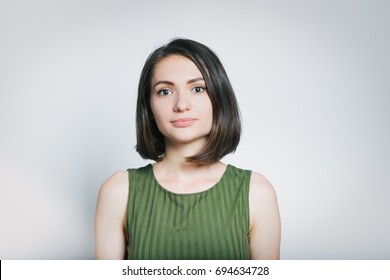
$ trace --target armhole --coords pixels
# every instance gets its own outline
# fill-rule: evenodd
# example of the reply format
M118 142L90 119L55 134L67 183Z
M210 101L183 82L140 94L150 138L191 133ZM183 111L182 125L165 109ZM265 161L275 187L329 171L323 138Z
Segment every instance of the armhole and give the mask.
M128 196L126 210L126 216L125 227L126 235L127 237L128 225L128 220L127 216L129 204L130 202L131 186L131 179L133 175L134 171L134 169L127 169L128 175Z
M131 179L134 173L134 169L127 169L128 175L128 196L126 209L125 224L124 222L126 241L125 255L124 257L125 261L127 258L128 260L130 247L129 240L128 221L128 212L130 200L131 190Z
M246 187L246 196L245 194L247 201L247 219L246 217L247 224L248 234L247 232L248 250L248 256L247 256L249 260L252 259L251 255L250 244L251 226L251 216L250 197L251 181L253 173L253 171L249 170L247 170L247 174L246 178L247 182Z
M246 186L246 194L245 194L247 201L247 216L248 234L248 238L249 238L251 230L251 219L250 202L250 195L251 183L251 179L253 174L254 173L250 170L245 171L247 172L246 181L247 179Z

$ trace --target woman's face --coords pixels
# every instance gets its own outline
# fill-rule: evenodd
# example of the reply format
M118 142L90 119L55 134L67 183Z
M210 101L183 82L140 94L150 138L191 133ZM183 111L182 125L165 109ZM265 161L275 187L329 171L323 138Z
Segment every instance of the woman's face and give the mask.
M177 55L170 55L157 63L154 69L151 87L151 97L150 102L153 115L158 128L165 138L165 142L174 144L196 142L204 143L211 129L212 123L212 104L208 94L205 82L201 73L195 64L189 59L183 56Z

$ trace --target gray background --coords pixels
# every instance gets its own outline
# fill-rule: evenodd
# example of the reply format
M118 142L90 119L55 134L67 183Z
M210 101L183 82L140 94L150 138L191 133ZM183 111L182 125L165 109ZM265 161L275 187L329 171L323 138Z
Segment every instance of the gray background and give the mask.
M282 259L390 259L390 204L390 148L389 104L390 100L390 1L205 1L74 1L17 1L0 1L0 221L0 259L94 259L93 222L98 189L107 177L117 170L146 164L134 150L135 140L134 127L136 90L140 71L147 56L152 50L174 37L188 37L204 43L216 51L223 62L234 86L241 108L244 124L242 141L236 153L225 158L225 162L260 172L270 180L277 190L282 218Z

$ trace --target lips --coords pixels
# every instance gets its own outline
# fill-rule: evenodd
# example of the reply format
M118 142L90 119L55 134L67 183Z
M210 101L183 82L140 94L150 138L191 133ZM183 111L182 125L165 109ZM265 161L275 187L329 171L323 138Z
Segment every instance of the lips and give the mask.
M171 122L173 126L178 127L186 127L191 125L197 120L193 118L179 118L181 119L176 119L172 121Z

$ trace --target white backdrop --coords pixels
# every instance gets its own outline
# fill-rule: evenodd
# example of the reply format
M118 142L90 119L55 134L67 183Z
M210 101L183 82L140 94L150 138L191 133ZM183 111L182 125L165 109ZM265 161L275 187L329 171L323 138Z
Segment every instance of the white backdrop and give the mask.
M93 223L98 190L105 179L117 170L146 164L135 151L135 103L138 78L147 54L174 37L185 37L197 40L211 47L221 59L230 77L240 105L244 123L243 137L237 152L223 160L237 166L261 172L273 183L278 195L282 219L281 259L390 259L390 147L390 96L390 2L377 0L343 1L208 1L138 1L66 0L46 1L0 1L0 249L0 259L94 259Z

